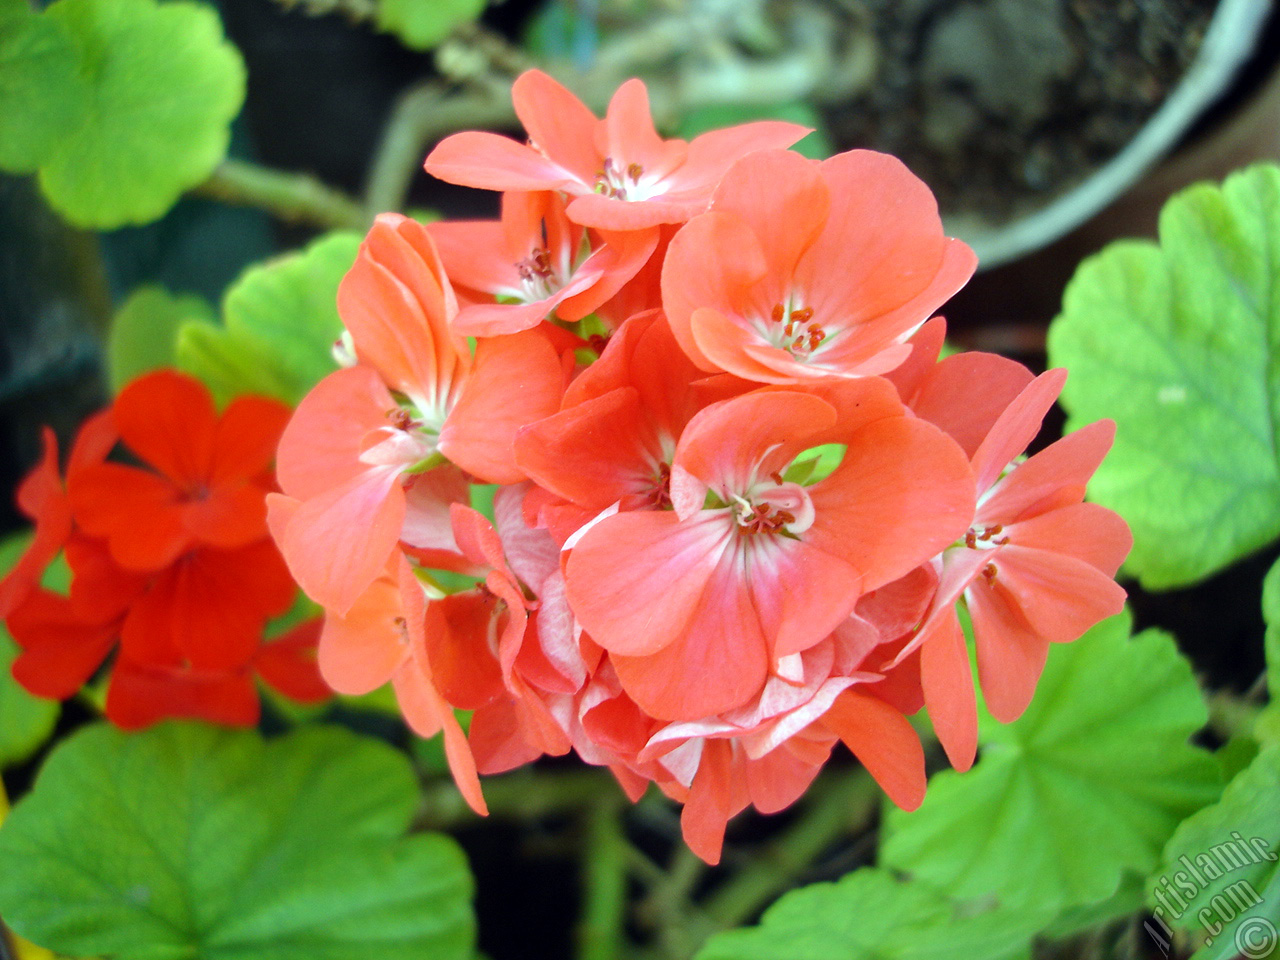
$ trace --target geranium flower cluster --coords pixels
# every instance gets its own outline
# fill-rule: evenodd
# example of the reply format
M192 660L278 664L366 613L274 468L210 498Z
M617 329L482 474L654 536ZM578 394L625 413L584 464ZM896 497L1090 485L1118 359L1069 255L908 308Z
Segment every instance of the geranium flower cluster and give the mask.
M267 620L289 610L298 592L266 528L265 496L275 488L270 464L291 409L275 401L250 395L234 400L219 417L207 388L190 377L164 370L137 379L122 390L113 406L89 419L80 429L62 477L55 436L46 427L42 460L18 489L18 505L36 526L31 545L0 585L0 615L22 650L12 666L14 677L35 695L64 700L79 691L114 652L105 704L106 717L122 728L139 728L170 717L193 717L230 725L255 725L260 715L255 675L293 700L316 702L332 695L317 673L315 654L319 621L303 623L269 643L262 642ZM68 595L39 586L44 570L62 552L72 575ZM119 446L122 461L107 460Z
M989 354L960 354L938 362L945 327L932 313L971 276L976 258L962 242L944 236L932 193L895 158L863 150L815 162L787 149L808 131L791 123L759 122L706 134L688 143L658 137L640 81L623 84L601 121L547 75L527 72L512 91L529 143L481 132L453 135L431 152L426 170L453 183L503 191L500 221L420 224L399 214L378 217L338 293L346 364L306 396L283 435L269 524L298 583L327 610L318 653L321 673L336 690L357 695L391 681L408 722L425 737L442 730L457 784L476 810L485 809L478 777L570 751L611 770L633 799L651 782L682 803L685 839L704 860L717 861L727 820L748 805L769 813L793 803L842 740L900 806L915 808L925 791L924 750L907 717L925 706L954 766L967 769L976 755L977 715L969 656L956 608L968 607L984 698L997 719L1014 720L1029 702L1051 643L1070 641L1125 601L1113 577L1131 542L1121 519L1083 500L1085 484L1111 443L1112 425L1100 422L1023 459L1064 380ZM495 485L493 524L469 505L472 484ZM455 711L473 712L465 734Z

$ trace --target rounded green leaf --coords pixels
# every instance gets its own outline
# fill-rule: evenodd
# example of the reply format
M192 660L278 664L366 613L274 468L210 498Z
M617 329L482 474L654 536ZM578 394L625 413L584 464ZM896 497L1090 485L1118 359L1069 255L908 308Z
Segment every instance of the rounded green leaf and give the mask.
M1280 791L1280 746L1263 750L1250 766L1230 781L1219 802L1195 814L1180 826L1165 849L1163 866L1147 883L1153 915L1166 924L1196 933L1203 948L1196 956L1197 960L1228 960L1240 954L1256 958L1270 955L1260 950L1269 939L1273 949L1280 945L1275 925L1268 930L1265 923L1280 924Z
M0 169L15 173L31 173L49 156L60 139L73 133L88 109L88 89L79 73L79 54L69 32L56 18L34 14L25 2L0 6Z
M355 260L361 238L353 232L334 232L316 240L305 249L250 268L229 288L223 303L223 324L189 320L179 328L176 353L179 367L203 380L221 400L246 392L266 394L294 404L324 376L336 369L331 348L343 329L336 307L337 285Z
M218 16L210 6L181 0L160 4L152 0L58 0L43 14L66 28L78 47L82 75L90 88L89 108L77 129L61 140L39 168L40 184L51 204L75 225L103 229L149 222L162 216L184 191L205 180L225 155L230 135L229 124L239 111L245 92L245 68L237 49L225 39Z
M0 914L20 935L62 954L128 960L369 960L469 960L475 944L470 904L471 882L462 852L450 839L435 834L402 838L418 801L415 781L407 759L384 745L336 728L310 728L264 743L257 734L189 724L168 724L134 735L100 725L84 729L58 747L42 769L33 793L19 803L0 831Z
M439 44L459 25L474 21L483 11L489 0L379 0L376 17L379 29L396 35L405 46L417 50L428 50Z
M1134 532L1135 544L1127 566L1151 589L1194 583L1280 536L1280 459L1276 447L1280 416L1280 168L1262 164L1231 176L1221 187L1203 183L1170 199L1160 216L1159 243L1119 241L1082 264L1065 292L1063 311L1049 331L1050 361L1071 371L1062 395L1070 430L1103 417L1117 422L1116 444L1090 484L1090 497L1122 514Z
M1211 754L1190 745L1189 738L1206 723L1207 711L1191 670L1168 635L1151 629L1130 640L1130 616L1124 614L1103 622L1073 644L1054 646L1033 702L1021 719L1008 726L984 722L985 742L979 762L969 773L943 772L932 778L924 804L914 814L890 810L881 861L958 896L996 895L1005 900L1056 904L1065 909L1099 902L1115 893L1126 871L1147 875L1179 822L1217 797L1221 781Z
M1052 916L1052 908L1020 907L1011 909L953 904L923 884L898 882L887 872L866 867L855 871L838 882L816 884L788 893L766 912L759 926L726 932L712 937L697 956L697 960L935 960L1013 960L1030 957L1030 940Z
M213 307L201 297L194 295L173 295L158 286L144 286L136 289L116 312L109 332L106 357L110 385L113 392L117 392L132 379L152 370L173 365L175 361L177 332L183 322L193 319L212 322L214 315Z

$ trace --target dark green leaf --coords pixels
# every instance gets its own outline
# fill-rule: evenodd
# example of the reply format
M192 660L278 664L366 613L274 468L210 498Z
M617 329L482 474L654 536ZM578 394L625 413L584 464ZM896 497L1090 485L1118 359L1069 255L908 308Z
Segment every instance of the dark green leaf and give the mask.
M403 836L418 798L408 760L388 747L336 728L308 728L265 744L257 735L188 724L167 724L137 735L102 726L86 728L60 746L45 764L32 794L18 804L0 832L0 912L17 933L63 954L125 960L364 960L468 960L475 942L469 903L471 883L463 856L451 839L436 835Z
M1117 443L1090 485L1091 497L1121 513L1132 527L1136 542L1128 564L1147 587L1166 588L1195 582L1280 536L1280 467L1275 434L1280 404L1280 168L1262 164L1232 176L1221 186L1197 184L1170 200L1160 216L1160 244L1130 241L1116 243L1082 264L1066 291L1063 310L1049 333L1050 361L1071 371L1061 399L1069 412L1068 429L1108 416L1117 420Z

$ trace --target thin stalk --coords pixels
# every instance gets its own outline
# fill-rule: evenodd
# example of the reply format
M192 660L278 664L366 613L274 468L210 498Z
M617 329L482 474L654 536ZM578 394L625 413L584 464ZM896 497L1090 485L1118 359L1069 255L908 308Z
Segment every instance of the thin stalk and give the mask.
M586 835L582 859L582 879L584 894L583 914L578 929L578 960L619 960L626 952L625 926L627 902L628 856L621 818L623 797L615 795L609 798L602 798L588 807L585 814Z
M611 776L595 768L558 771L526 769L498 777L486 778L483 789L490 816L497 819L528 821L559 814L573 813L601 802L611 802L620 795L618 786ZM478 817L471 812L454 784L447 780L432 780L424 785L419 812L414 825L419 829L444 829L478 821Z
M310 224L325 229L352 229L363 231L370 223L361 207L354 199L308 174L286 172L239 160L227 159L218 166L208 180L196 188L194 193L230 204L259 208L286 222Z

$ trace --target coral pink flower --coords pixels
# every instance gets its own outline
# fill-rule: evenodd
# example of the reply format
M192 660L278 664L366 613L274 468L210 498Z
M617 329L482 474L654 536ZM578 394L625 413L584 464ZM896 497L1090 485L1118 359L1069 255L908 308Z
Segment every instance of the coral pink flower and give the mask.
M966 769L973 763L977 740L977 715L968 654L954 604L963 597L973 622L979 678L989 711L1001 722L1012 722L1026 709L1053 642L1072 642L1097 622L1122 610L1126 594L1113 578L1133 542L1125 521L1107 508L1082 502L1087 482L1110 447L1115 427L1109 420L1093 424L1063 438L1020 464L1016 459L1036 435L1065 378L1065 371L1054 370L1034 379L1015 363L988 355L963 353L940 363L914 390L913 405L953 434L970 455L978 493L977 506L965 537L939 556L940 584L920 631L899 657L919 650L923 690L934 726L955 768ZM980 396L968 401L976 382L992 383L992 393L1006 398L1004 410L996 410ZM980 382L973 377L980 368L987 374Z
M527 193L510 192L503 195L501 222L465 221L431 223L427 228L437 244L442 262L458 293L472 302L462 307L453 323L454 330L466 335L491 336L528 330L552 316L569 323L584 318L612 296L641 269L655 249L658 231L605 232L589 239L585 230L567 219L561 195L549 192Z
M296 580L313 599L340 614L346 612L385 567L401 538L411 538L413 478L446 459L488 482L509 483L524 479L514 462L513 439L519 427L553 413L559 404L564 378L559 357L547 339L534 330L480 341L474 355L450 326L457 303L428 233L419 223L397 215L384 215L376 221L338 292L339 311L351 335L359 364L326 377L300 404L281 441L279 475L284 492L302 503L277 535Z
M645 84L635 79L625 82L612 97L605 120L599 120L575 96L546 74L532 69L516 79L512 91L515 109L531 140L528 146L495 134L468 131L445 138L426 159L426 171L441 179L466 186L507 191L561 190L572 198L567 209L569 219L582 225L611 230L638 230L666 223L681 223L704 210L719 179L735 160L754 150L789 147L811 131L806 127L779 121L760 121L704 134L689 142L661 139L654 130Z
M674 455L670 490L674 510L636 511L606 517L587 530L569 555L566 571L570 604L592 639L608 650L625 690L647 714L664 720L694 720L735 708L758 694L768 674L831 633L851 613L860 595L908 572L962 532L972 509L972 478L961 451L937 428L908 416L886 381L869 380L833 383L818 394L779 390L758 391L705 408L684 430ZM808 447L835 442L848 444L841 465L811 488L784 478L788 465Z
M662 276L663 306L681 347L700 368L769 383L802 383L825 377L880 374L899 366L911 349L903 341L971 276L977 261L968 246L943 234L934 199L928 188L893 157L869 151L849 151L819 163L785 151L761 151L736 163L716 189L711 211L689 222L671 242Z

